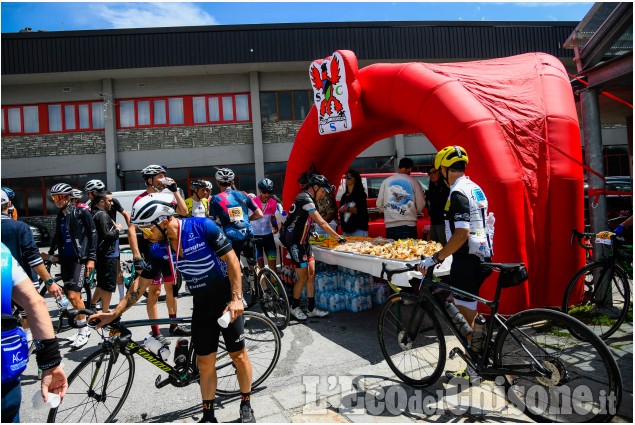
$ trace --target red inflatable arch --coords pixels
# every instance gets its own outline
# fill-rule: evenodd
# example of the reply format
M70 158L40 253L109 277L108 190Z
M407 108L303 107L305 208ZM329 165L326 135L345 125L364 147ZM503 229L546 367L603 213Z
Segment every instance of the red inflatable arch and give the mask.
M583 251L570 246L571 228L583 229L583 175L581 167L561 153L582 161L579 126L571 87L565 69L557 59L547 54L535 53L484 61L441 64L414 63L396 64L375 64L358 71L356 57L352 51L337 51L331 57L311 63L310 74L317 100L299 131L289 158L283 195L284 206L289 207L299 188L296 182L300 175L313 166L331 181L336 182L356 157L373 143L396 134L423 133L437 149L450 145L461 145L467 150L470 160L466 173L484 189L489 201L489 210L496 214L495 253L494 262L526 262L529 272L529 282L503 291L502 313L513 313L530 307L559 306L568 280L584 263ZM482 287L481 296L492 299L495 286L496 273Z

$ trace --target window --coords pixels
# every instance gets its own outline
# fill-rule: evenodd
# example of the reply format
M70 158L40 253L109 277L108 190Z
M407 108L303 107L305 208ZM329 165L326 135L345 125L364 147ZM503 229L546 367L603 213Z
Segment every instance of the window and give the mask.
M203 123L207 122L206 112L205 105L205 97L193 97L193 107L194 123Z
M141 101L137 103L137 123L141 126L146 125L150 125L151 121L150 120L150 101Z
M227 122L238 122L249 121L251 116L250 109L249 94L236 94L234 95L228 95L216 96L212 95L192 97L192 124L201 124Z
M119 121L121 127L134 127L135 123L134 114L134 101L121 101L119 104Z
M261 93L260 97L261 105L261 118L263 121L294 120L304 120L313 104L313 98L312 91L308 90L301 90L297 91L288 91L266 92Z
M45 134L57 132L67 132L86 131L104 128L103 117L103 102L75 102L59 104L45 104L22 106L10 106L2 108L2 135Z
M232 97L223 97L222 100L223 116L223 120L226 121L233 121L234 117L233 105L233 101Z
M211 97L208 99L209 121L212 122L216 122L220 121L220 110L219 101L218 97Z
M157 100L153 102L154 108L154 124L159 125L166 124L167 122L166 108L165 104L165 100Z
M170 124L184 124L184 120L183 99L181 98L169 98L169 116Z

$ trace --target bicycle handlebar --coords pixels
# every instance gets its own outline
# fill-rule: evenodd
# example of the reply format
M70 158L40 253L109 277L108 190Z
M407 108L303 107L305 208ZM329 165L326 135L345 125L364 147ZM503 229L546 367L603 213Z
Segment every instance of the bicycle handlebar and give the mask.
M577 229L573 228L571 236L570 245L573 246L574 239L578 239L577 240L578 245L587 250L589 250L593 249L593 245L589 244L583 242L583 239L586 239L591 240L591 238L596 237L595 233L585 233L577 231Z

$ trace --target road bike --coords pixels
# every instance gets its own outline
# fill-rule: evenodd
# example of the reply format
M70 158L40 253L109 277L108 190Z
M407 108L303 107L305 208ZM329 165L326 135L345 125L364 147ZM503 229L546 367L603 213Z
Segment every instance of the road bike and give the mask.
M257 262L257 254L253 237L247 242L251 244L252 258L247 260L247 265L243 264L243 257L241 257L241 265L243 284L243 296L249 307L258 303L263 313L272 320L279 330L283 330L288 326L290 319L290 307L286 290L282 282L275 271L271 269L266 265L261 268Z
M624 239L617 236L610 232L590 233L581 233L574 229L572 236L578 239L578 243L588 252L593 249L593 245L579 242L583 239L595 240L596 250L599 246L607 249L602 252L607 252L606 257L596 261L589 262L572 277L568 284L563 297L562 306L562 311L578 319L587 325L602 339L606 339L615 333L626 320L632 322L630 280L633 274L632 261L632 245L626 245Z
M120 250L120 266L122 277L126 289L127 291L135 278L135 270L132 251L128 249ZM176 298L183 284L182 274L177 269L176 273L175 282L173 286L173 293ZM166 295L164 294L159 296L158 301L166 301ZM143 295L146 299L148 296L148 291L146 290Z
M68 376L68 389L61 405L49 411L48 422L80 423L113 422L124 404L131 390L135 375L135 355L147 361L166 374L157 376L155 383L155 388L162 388L169 384L180 388L199 381L199 371L193 345L189 344L186 359L174 365L132 340L130 328L141 326L191 322L191 318L124 321L118 320L97 331L103 340L98 350L87 356ZM281 341L279 332L274 324L262 314L244 311L245 346L253 369L252 389L260 386L273 371L279 359L281 347ZM221 396L234 396L240 393L234 364L225 348L225 343L221 333L217 355L216 367L217 377L217 394ZM66 311L72 326L78 327L74 317L78 314L94 314L91 310L83 309Z
M500 272L494 299L490 301L445 284L432 280L432 267L421 281L418 296L401 291L389 297L382 306L378 322L379 343L384 357L394 373L406 383L415 387L425 387L439 380L446 362L446 341L441 322L446 322L461 347L453 348L448 355L452 359L458 356L474 369L482 379L491 380L503 376L507 396L515 406L525 406L525 414L537 421L565 422L608 421L614 416L621 402L623 383L617 364L604 342L581 322L559 311L544 309L532 309L520 312L506 320L498 312L501 289L518 285L528 278L524 264L481 263L483 267ZM483 345L481 349L473 347L454 324L441 299L434 293L438 288L452 292L486 305L492 311L483 336ZM416 267L408 265L402 269L388 270L385 263L381 272L390 280L394 274L412 271Z

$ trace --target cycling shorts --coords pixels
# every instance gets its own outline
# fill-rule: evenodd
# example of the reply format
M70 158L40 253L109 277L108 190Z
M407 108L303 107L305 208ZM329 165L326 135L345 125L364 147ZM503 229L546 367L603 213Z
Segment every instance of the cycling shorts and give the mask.
M475 255L464 253L454 253L452 262L450 275L451 281L451 285L457 288L465 291L471 294L478 295L481 286L487 276L483 271L480 258ZM455 294L454 297L458 300L469 301L473 301L472 299Z
M197 355L205 356L218 351L220 334L222 333L225 344L225 349L230 353L241 351L245 347L244 338L244 319L242 316L238 318L226 328L221 328L217 321L224 311L230 299L231 292L229 281L225 281L213 294L193 298L192 329L192 343Z
M117 258L112 258L104 257L106 258L101 258L97 261L95 266L96 270L97 286L103 290L109 292L114 292L116 288L117 274Z
M153 280L151 284L153 286L160 285L164 282L172 282L176 279L172 275L172 271L170 265L166 262L165 266L162 270ZM153 245L141 235L137 234L138 247L143 258L148 258L150 247Z
M287 249L290 255L292 261L296 268L306 268L309 262L314 260L312 250L310 243L303 244L293 244L288 246Z
M244 239L246 240L238 241L234 240L230 240L232 247L236 254L239 259L242 253L243 257L244 256L248 264L253 265L254 252L253 251L253 245L250 239Z
M65 257L59 257L62 281L64 282L64 287L66 291L70 291L81 292L85 282L86 276L86 264L80 262L76 259L69 259Z
M276 247L274 237L272 233L267 235L255 236L254 240L256 251L258 261L263 258L263 250L268 260L275 261L277 257L276 251Z

